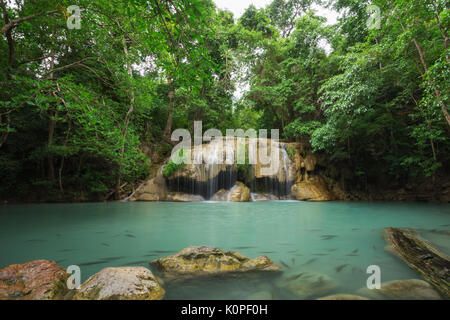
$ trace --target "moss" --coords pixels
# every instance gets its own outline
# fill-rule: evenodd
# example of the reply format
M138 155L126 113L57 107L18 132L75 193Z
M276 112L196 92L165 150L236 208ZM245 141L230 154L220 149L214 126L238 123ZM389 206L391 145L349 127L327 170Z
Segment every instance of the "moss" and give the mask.
M286 150L290 159L291 160L295 159L296 149L296 147L294 146L287 146Z
M56 283L53 287L50 292L50 298L54 300L63 300L68 293L69 293L69 289L67 287L67 280L69 276L65 277Z
M166 178L170 177L171 176L179 169L179 165L178 165L171 161L168 161L170 162L166 165L164 167L162 171L163 176Z
M103 288L97 285L93 288L88 290L80 291L82 292L78 291L75 295L75 300L99 300L101 290Z
M177 157L182 160L180 164L175 163L172 159L168 163L168 164L163 167L162 173L165 178L169 178L170 177L174 174L180 169L185 167L187 162L186 155L184 154L184 150L182 147L179 152Z

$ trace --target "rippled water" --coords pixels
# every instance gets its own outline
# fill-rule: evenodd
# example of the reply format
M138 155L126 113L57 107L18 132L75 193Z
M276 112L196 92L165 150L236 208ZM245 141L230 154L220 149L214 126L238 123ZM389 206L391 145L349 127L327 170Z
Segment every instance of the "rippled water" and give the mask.
M441 250L450 254L450 237L436 231L450 229L450 205L387 203L356 203L340 202L318 203L281 201L277 202L239 203L117 203L22 205L0 206L0 268L16 263L22 263L36 259L46 259L55 261L62 266L77 265L81 267L83 281L106 266L125 266L140 265L148 267L148 262L174 253L186 247L194 245L207 245L240 252L250 258L265 255L284 267L284 278L307 271L328 275L335 279L340 286L334 292L351 293L364 286L368 277L366 270L369 265L381 266L382 281L417 278L421 278L402 262L384 251L385 242L381 237L383 228L390 226L416 228ZM292 299L296 298L277 284L277 279L261 278L253 279L218 279L167 287L167 299L246 299L256 292L266 292L276 299ZM346 265L338 272L335 267Z

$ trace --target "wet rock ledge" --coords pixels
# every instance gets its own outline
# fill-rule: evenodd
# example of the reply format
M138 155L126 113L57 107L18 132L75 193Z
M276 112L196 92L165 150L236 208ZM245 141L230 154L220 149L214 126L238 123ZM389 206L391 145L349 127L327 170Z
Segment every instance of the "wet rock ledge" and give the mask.
M169 280L176 278L186 277L188 278L200 276L209 276L233 273L252 272L281 272L282 268L265 256L261 256L256 258L250 259L240 253L232 251L227 251L207 246L193 246L184 249L173 255L150 262L150 265L155 267L161 272L163 276Z

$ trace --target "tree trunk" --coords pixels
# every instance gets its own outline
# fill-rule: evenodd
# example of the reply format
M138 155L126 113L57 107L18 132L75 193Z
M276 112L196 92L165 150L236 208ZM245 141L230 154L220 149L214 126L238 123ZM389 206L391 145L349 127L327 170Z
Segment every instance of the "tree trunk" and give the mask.
M424 69L423 73L419 67L419 71L423 76L428 70L428 66L425 59L425 52L416 38L412 39L417 51L422 65ZM434 91L435 95L438 101L445 119L448 125L450 126L450 115L445 105L442 100L440 90L436 87L435 86ZM406 32L408 29L404 26L399 17L397 18L401 26L403 31ZM434 86L434 82L430 84Z
M56 121L51 118L55 118L57 117L57 113L56 111L51 114L50 115L48 134L48 148L50 149L53 143L54 134L56 125ZM53 159L52 155L50 150L49 149L47 154L48 172L48 176L49 180L54 181L55 179L55 173Z
M170 140L171 136L173 121L173 116L172 114L175 107L175 102L174 95L175 93L173 88L172 87L168 94L169 102L168 113L168 117L165 128L163 134L165 140ZM167 79L169 86L173 85L173 80L171 76L169 75L168 74Z
M439 291L444 298L450 299L450 262L449 257L432 246L426 241L422 239L414 232L408 229L386 228L385 230L384 237L388 245L387 250L391 252L397 256L413 269L418 272L432 285Z
M444 49L447 50L449 42L449 39L447 31L442 25L439 14L438 8L435 3L432 3L433 6L435 10L435 12L437 23L439 27L442 37L444 41ZM450 58L447 54L446 56L446 60L448 63Z
M116 186L114 196L115 194L115 200L120 200L121 180L121 173L123 165L126 138L131 117L134 112L135 108L135 93L133 85L133 78L132 67L129 58L129 54L127 42L126 38L124 36L123 41L123 48L127 66L127 71L129 76L130 86L129 92L130 98L130 106L128 111L125 117L124 126L122 133L122 144L121 148L120 161L118 171L116 177Z
M55 172L53 160L50 149L53 143L53 140L55 131L56 123L56 119L58 115L56 109L54 110L50 110L49 118L48 137L48 149L49 149L47 154L48 172L48 176L49 180L53 182L55 179ZM54 54L52 53L50 61L50 80L54 80L54 72L53 74L54 66ZM54 41L51 42L54 44ZM52 34L53 38L54 34Z
M15 64L15 51L14 42L12 36L12 32L13 28L6 30L5 35L8 44L9 50L9 58L8 60L11 68L13 68ZM11 22L8 14L6 5L4 1L5 0L1 0L1 4L0 2L2 8L5 25L5 26L9 24Z

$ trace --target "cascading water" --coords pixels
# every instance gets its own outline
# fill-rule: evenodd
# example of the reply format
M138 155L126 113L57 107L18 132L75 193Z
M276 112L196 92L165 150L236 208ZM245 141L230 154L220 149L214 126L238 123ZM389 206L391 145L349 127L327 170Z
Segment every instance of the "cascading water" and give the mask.
M272 147L267 149L277 151L279 156L279 165L277 170L270 175L261 173L264 165L260 163L260 157L257 157L257 163L240 166L225 160L236 159L237 151L237 144L234 140L230 140L225 139L215 139L209 144L203 145L201 151L194 148L191 151L192 164L188 164L173 176L167 180L167 184L169 192L176 192L200 195L205 199L209 200L218 192L224 190L231 190L235 185L237 181L241 181L251 189L251 198L254 202L262 195L271 199L290 199L291 189L296 177L295 166L289 157L286 147L283 143L272 141L268 139L263 142L269 142ZM246 145L250 141L247 138ZM222 199L221 197L214 197Z

